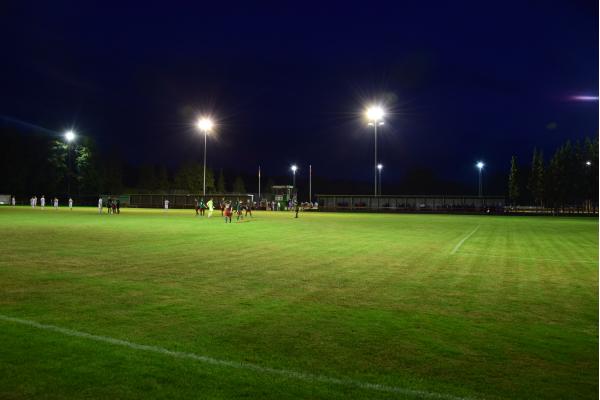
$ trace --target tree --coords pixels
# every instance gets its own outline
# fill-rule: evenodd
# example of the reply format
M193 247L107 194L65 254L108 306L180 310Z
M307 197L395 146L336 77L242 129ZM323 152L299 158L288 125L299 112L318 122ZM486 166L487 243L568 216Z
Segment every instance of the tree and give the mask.
M175 177L175 183L176 189L187 191L189 193L202 193L203 189L203 167L197 163L185 163L178 172ZM207 168L206 173L206 193L214 192L214 176L212 170Z
M75 169L78 193L86 193L84 194L98 193L101 191L102 181L99 171L99 161L96 154L94 142L91 138L83 138L81 144L76 147L75 152Z
M169 179L167 170L165 166L161 166L158 168L158 172L156 180L157 180L157 188L161 191L165 192L169 190Z
M566 202L567 188L566 163L567 155L570 146L564 145L556 150L549 163L546 178L546 194L551 206L556 211L564 207Z
M202 191L203 187L203 183L202 166L196 163L191 163L187 162L182 165L178 171L175 177L175 189L186 191L190 193L198 193Z
M536 148L534 148L532 160L530 173L529 177L528 188L531 194L532 199L536 205L543 205L544 199L544 169L543 152L541 151L538 152Z
M509 200L512 205L515 205L518 200L519 196L519 189L518 170L517 165L516 156L513 155L511 162L511 166L509 176L508 184Z
M219 175L217 183L216 191L219 193L226 193L226 183L224 174L222 169L221 168Z
M599 189L599 164L598 139L592 140L587 136L584 142L582 151L583 155L584 177L584 199L588 213L589 211L596 212L597 196Z
M245 185L243 180L239 175L235 180L233 184L233 192L236 193L245 193L246 191Z
M122 158L117 151L113 150L109 154L104 161L104 186L102 189L110 194L120 194L123 189L123 163Z
M274 179L269 178L267 181L266 189L265 192L268 193L273 193L273 187L275 184L273 180Z
M59 140L55 140L51 142L49 151L48 160L50 167L51 174L50 179L46 186L49 184L53 190L59 189L66 192L66 185L68 180L72 180L72 174L69 170L68 159L69 155L69 151L72 151L67 144Z
M157 181L155 173L155 168L151 165L142 165L140 168L140 173L139 177L138 190L153 192L157 187Z
M206 192L209 193L214 193L215 191L215 179L213 171L209 168L207 168L206 173Z

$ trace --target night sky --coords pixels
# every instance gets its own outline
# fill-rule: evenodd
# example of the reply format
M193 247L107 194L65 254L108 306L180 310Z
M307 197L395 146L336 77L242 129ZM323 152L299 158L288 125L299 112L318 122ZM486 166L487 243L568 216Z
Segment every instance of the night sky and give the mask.
M575 101L570 95L598 95L598 1L434 2L344 2L334 3L278 2L237 5L227 2L118 2L4 1L0 7L0 30L3 54L0 64L0 114L3 119L38 126L59 133L72 126L81 134L93 136L102 147L116 146L132 163L157 162L175 167L184 160L202 160L202 139L192 126L199 114L210 113L218 119L217 133L209 139L208 164L215 169L228 168L250 173L261 164L265 175L284 175L292 162L305 174L310 163L321 176L368 181L372 177L373 135L362 117L363 106L375 100L384 104L389 114L380 136L380 158L385 166L385 181L398 179L410 168L427 165L446 178L469 182L475 178L475 160L485 159L489 173L507 171L512 153L527 163L534 145L550 151L565 140L598 135L598 102ZM214 3L228 4L220 8L207 5Z

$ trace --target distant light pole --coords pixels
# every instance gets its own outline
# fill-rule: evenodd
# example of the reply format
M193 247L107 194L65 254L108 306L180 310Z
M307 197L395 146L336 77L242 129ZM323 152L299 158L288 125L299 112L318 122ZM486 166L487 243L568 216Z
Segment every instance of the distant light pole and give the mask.
M67 181L68 188L67 193L70 198L70 183L72 170L71 155L71 143L75 140L76 136L74 132L70 130L66 132L64 136L67 143L68 162Z
M377 127L384 124L383 119L385 112L381 106L376 105L368 107L365 113L368 121L369 121L368 125L373 126L374 132L374 195L377 196L378 189L377 188L378 184L377 183L378 170L377 165L378 165L377 150Z
M309 165L309 202L313 203L312 202L312 165Z
M481 197L482 197L482 171L485 165L482 161L480 161L476 163L476 167L478 168L479 182L478 196Z
M295 182L296 172L298 168L295 164L291 166L291 169L293 173L293 188L295 188Z
M382 179L381 177L383 166L382 164L377 164L377 168L379 176L379 188L378 190L380 196L382 193Z
M213 129L214 125L213 121L209 118L205 117L201 117L197 123L197 127L200 131L204 133L204 157L203 180L203 196L206 197L206 167L207 145L207 136L209 132Z

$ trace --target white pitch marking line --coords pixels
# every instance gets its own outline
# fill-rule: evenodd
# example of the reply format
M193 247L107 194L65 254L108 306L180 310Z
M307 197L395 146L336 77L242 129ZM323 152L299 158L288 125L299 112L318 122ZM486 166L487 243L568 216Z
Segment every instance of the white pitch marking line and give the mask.
M419 390L410 389L371 383L345 378L336 378L290 370L265 367L256 364L216 359L211 357L199 355L192 353L173 351L157 346L145 345L114 338L92 334L51 325L39 323L34 321L7 316L0 314L0 320L10 322L59 333L69 336L87 339L125 347L132 349L146 351L178 358L183 358L223 367L227 367L277 375L288 378L311 382L318 382L362 389L406 395L417 398L447 400L475 400L475 399Z
M540 261L557 262L568 263L570 262L581 263L598 264L598 261L588 260L565 260L557 259L539 258L531 257L509 256L497 255L487 254L469 253L461 252L460 255L485 257L504 258L508 259L525 260Z
M451 252L451 254L455 254L460 248L464 242L470 238L480 227L480 225L477 226L477 227L466 236L455 246Z

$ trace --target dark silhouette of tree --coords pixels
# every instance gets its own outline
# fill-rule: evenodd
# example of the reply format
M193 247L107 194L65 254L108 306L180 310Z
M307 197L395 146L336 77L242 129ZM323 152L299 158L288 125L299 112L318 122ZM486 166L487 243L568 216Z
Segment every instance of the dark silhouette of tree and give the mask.
M75 179L77 183L77 194L89 194L101 192L102 182L100 171L100 160L99 160L94 141L90 138L85 137L80 139L81 143L76 146L74 150L74 163Z
M139 173L138 190L144 192L153 192L157 187L157 178L155 174L155 170L154 166L146 164L147 165L142 165L139 169Z
M265 192L268 193L273 193L273 187L275 184L272 178L270 178L267 180L267 184L265 188Z
M516 156L513 155L511 162L511 167L508 180L508 191L510 204L514 205L518 203L519 197L519 180L517 163Z
M158 166L158 171L156 177L156 188L163 192L167 192L169 190L170 186L168 172L166 167L164 166L160 166L159 168Z
M245 185L243 179L239 176L234 180L233 187L233 192L236 193L246 193L246 190Z
M103 191L109 194L121 194L123 189L123 158L115 149L111 150L103 161L104 171L104 180Z
M189 193L202 193L203 189L203 166L198 163L188 162L182 165L175 177L175 187L176 189L185 191ZM214 176L212 170L207 168L206 173L206 193L214 192L215 187L214 182Z
M219 173L219 176L217 181L217 185L216 189L217 193L226 193L226 183L224 173L222 168Z
M543 152L541 151L538 152L536 148L534 148L529 177L528 186L528 190L530 191L531 197L536 205L543 205L544 199L544 169Z

